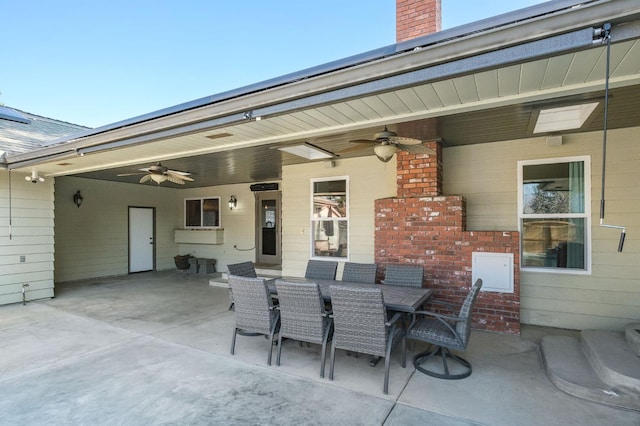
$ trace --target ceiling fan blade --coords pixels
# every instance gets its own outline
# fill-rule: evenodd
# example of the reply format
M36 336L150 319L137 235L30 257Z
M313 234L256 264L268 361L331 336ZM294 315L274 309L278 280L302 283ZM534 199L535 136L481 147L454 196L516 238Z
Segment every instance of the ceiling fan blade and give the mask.
M429 147L425 145L397 145L400 150L416 154L425 154L432 155L436 154L436 151Z
M347 148L344 149L337 152L337 154L342 154L354 152L363 150L368 149L369 149L377 144L373 142L371 142L368 146L358 145Z
M168 170L166 174L168 176L170 176L174 178L189 181L193 181L195 180L191 178L187 176L186 177L187 172L179 172L172 170Z
M412 145L420 145L423 143L421 140L412 138L404 137L394 136L388 138L390 142L399 145L411 146Z
M139 182L142 183L144 183L151 180L152 179L150 174L145 174L140 180Z
M374 140L361 139L358 139L354 140L350 140L347 142L354 143L377 143L380 141Z
M135 173L129 173L119 174L116 176L121 177L128 176L143 175L147 173L143 172L137 172Z
M176 184L183 185L185 184L184 180L181 179L172 174L168 173L166 175L168 181Z
M168 169L165 171L168 173L172 173L176 175L187 176L192 174L189 172L182 171L178 170Z

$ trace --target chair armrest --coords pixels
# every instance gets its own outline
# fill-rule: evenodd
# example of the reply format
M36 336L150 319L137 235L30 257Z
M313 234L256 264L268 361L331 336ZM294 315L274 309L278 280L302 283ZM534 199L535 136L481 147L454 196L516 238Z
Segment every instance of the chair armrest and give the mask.
M422 315L428 317L432 317L436 319L446 327L453 335L460 344L462 341L461 337L458 334L451 322L458 322L463 321L467 318L463 317L454 317L443 315L428 311L416 311L413 316L412 321L409 327L409 331L413 327L416 321L417 315Z
M446 320L457 322L462 321L466 319L465 317L456 317L448 315L445 315L430 311L416 311L415 310L414 315L416 317L420 315Z
M450 321L457 322L465 320L467 318L449 316L430 311L416 311L412 313L412 319L409 325L409 329L413 326L417 320L418 316L423 315L421 316L431 317L435 318L442 322Z
M449 311L454 312L457 310L450 304L446 302L439 300L428 300L427 303L427 305L431 305L429 304L435 305L442 306L446 307Z
M400 312L396 312L391 319L385 323L385 326L389 327L391 326L402 318L402 314Z

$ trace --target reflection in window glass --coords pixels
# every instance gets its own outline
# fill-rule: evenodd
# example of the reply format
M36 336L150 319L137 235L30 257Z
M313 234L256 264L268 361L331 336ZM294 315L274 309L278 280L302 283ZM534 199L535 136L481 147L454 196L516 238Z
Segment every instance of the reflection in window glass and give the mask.
M553 162L521 164L521 207L520 216L522 267L583 270L587 269L588 218L586 208L589 191L586 187L588 180L585 173L586 160L551 163Z
M313 232L313 239L312 256L317 257L329 257L348 258L348 214L347 191L347 179L332 180L317 180L312 182L313 194L312 228Z
M584 218L548 218L546 219L523 219L522 243L523 247L523 267L569 268L578 269L585 269Z
M209 198L185 199L185 227L204 227L208 228L220 226L220 219L219 215L220 209L220 198L217 197Z
M185 227L197 227L201 226L201 199L195 200L185 200Z
M219 226L218 214L219 212L219 201L218 197L213 199L203 199L203 207L202 211L203 215L203 227L215 227Z

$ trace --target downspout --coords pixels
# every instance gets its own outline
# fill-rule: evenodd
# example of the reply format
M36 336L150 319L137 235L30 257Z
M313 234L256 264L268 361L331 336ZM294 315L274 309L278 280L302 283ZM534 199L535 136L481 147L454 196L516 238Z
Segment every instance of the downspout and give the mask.
M601 43L606 44L605 88L604 115L602 158L601 189L600 212L600 226L607 228L620 229L621 231L618 248L618 252L622 252L626 235L626 226L604 224L605 212L605 183L606 161L607 137L608 108L609 90L610 64L611 32L611 23L605 23L602 28L596 30L595 36L602 37Z
M9 239L12 240L12 188L11 184L12 176L12 172L9 168L8 173L8 184L9 206Z

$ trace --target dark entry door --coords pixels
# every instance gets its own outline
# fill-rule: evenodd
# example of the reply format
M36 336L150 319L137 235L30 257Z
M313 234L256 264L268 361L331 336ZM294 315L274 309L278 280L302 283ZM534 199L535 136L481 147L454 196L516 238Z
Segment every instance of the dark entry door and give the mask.
M280 202L280 191L270 191L268 192L255 192L256 202L256 262L264 264L281 264L281 243Z

